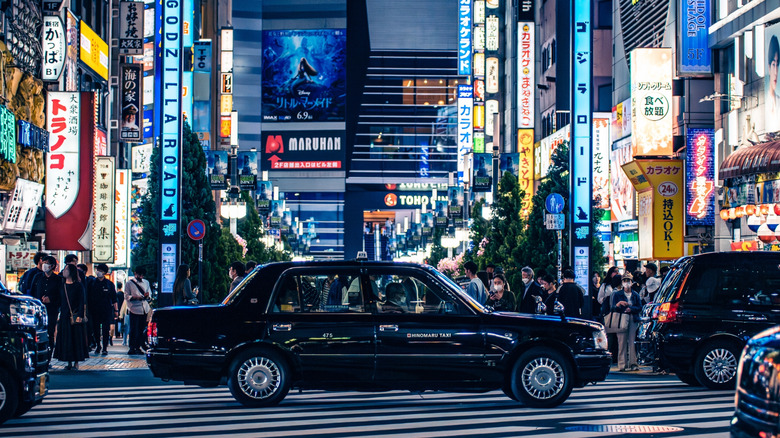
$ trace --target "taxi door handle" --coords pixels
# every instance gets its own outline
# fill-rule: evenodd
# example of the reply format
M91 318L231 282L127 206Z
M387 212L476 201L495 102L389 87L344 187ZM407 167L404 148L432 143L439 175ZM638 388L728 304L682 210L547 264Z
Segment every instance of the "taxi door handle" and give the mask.
M398 331L398 326L396 325L380 325L379 328L380 331Z
M273 326L273 330L276 331L290 331L292 327L292 325L290 324L274 324Z

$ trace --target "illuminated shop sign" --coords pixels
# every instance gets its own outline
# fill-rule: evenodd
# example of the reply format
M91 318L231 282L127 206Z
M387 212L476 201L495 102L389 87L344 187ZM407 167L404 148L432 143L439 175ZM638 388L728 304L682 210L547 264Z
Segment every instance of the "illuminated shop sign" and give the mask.
M119 10L119 49L121 54L132 55L143 55L144 4L142 2L128 1L120 1Z
M48 149L49 141L49 132L23 120L17 120L17 141L21 146L44 151Z
M532 199L534 192L534 156L533 133L533 129L520 129L518 132L518 144L519 158L518 169L519 187L525 193L521 202L522 210L526 216L530 211L532 204Z
M497 57L490 57L486 59L486 89L487 93L498 93L499 89L499 61Z
M485 45L486 49L490 51L495 51L499 50L499 19L496 15L491 15L486 18L486 22L485 31L486 32Z
M0 157L12 163L16 163L16 120L14 114L4 106L0 106Z
M472 37L471 29L472 27L472 11L471 0L459 0L459 10L458 51L459 55L458 70L458 75L471 75Z
M93 216L93 246L92 261L98 263L114 263L114 253L115 221L114 217L115 199L115 163L113 157L95 157L95 170Z
M710 74L712 69L711 54L708 43L708 38L710 22L710 0L679 0L680 10L679 20L680 24L679 35L680 41L678 74L683 75L691 75Z
M89 67L105 80L108 80L108 46L83 20L80 24L80 58L83 63Z
M714 226L714 210L715 206L714 195L714 133L714 129L688 129L687 133L686 182L687 190L686 194L687 200L687 225Z
M3 224L3 230L7 232L31 232L44 189L44 185L19 178L16 180L15 187L6 206Z
M115 235L114 252L114 265L119 266L126 266L128 261L128 251L130 247L129 231L130 227L130 205L129 203L131 192L130 180L131 176L129 170L121 170L116 170L115 183L116 186L115 191L115 220L114 231Z
M263 136L264 145L262 157L263 168L270 170L288 170L292 171L313 170L343 170L344 166L346 137L344 131L282 131L272 132L264 131Z
M120 69L121 103L120 137L121 141L130 142L141 142L143 137L143 119L140 112L143 108L142 97L144 94L142 88L142 81L141 64L123 64Z
M592 159L593 167L592 173L593 179L593 199L595 208L606 210L610 209L609 190L609 163L611 142L610 139L610 113L601 113L599 114L594 114L593 125L593 155Z
M526 22L524 23L518 23L519 32L518 33L518 126L521 128L534 128L534 92L535 84L534 61L534 22Z
M457 161L458 183L462 183L468 181L468 176L465 171L466 165L466 156L473 150L473 139L474 119L472 114L473 110L473 87L470 85L458 85L457 92L457 102L458 114L457 118L458 128L458 157Z
M672 126L672 50L668 48L641 48L631 51L631 92L632 106L634 113L632 119L632 151L634 156L667 156L672 155L673 151L672 139L673 135Z
M41 78L45 81L57 81L61 75L65 62L66 40L64 25L59 16L43 16L42 42L44 53L42 73Z
M80 97L78 92L48 92L47 97L47 129L50 133L49 142L49 152L46 156L46 193L49 194L46 199L46 209L57 219L72 207L78 194L78 190L66 190L66 187L78 187L79 182L80 134Z

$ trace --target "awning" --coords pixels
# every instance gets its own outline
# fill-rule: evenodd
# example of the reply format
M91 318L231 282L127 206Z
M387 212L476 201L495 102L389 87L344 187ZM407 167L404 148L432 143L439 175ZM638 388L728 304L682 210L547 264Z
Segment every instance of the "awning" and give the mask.
M769 173L780 172L780 141L772 141L749 146L744 146L739 148L725 159L720 165L719 178L723 180L742 176Z

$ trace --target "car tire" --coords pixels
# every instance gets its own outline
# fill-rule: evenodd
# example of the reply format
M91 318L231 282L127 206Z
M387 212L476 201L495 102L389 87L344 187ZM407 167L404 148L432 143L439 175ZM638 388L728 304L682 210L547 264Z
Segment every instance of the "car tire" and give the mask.
M722 390L734 388L737 380L737 368L739 363L740 353L740 348L732 343L724 341L714 341L705 345L698 355L694 367L694 373L696 378L700 384L710 389Z
M697 387L703 386L699 382L694 374L684 373L676 373L677 378L682 382L690 386Z
M233 362L230 368L230 374L228 378L228 386L235 399L245 406L250 407L259 407L274 406L283 400L288 392L290 383L289 368L283 357L274 351L261 349L247 351L238 355Z
M35 405L35 403L31 402L20 402L12 418L16 418L20 417L30 411Z
M13 416L17 409L19 401L19 396L17 384L6 370L0 368L0 425Z
M511 375L511 388L517 400L527 406L535 408L548 408L558 406L568 398L573 388L573 373L569 361L560 353L549 348L537 347L529 350L521 355L514 366Z

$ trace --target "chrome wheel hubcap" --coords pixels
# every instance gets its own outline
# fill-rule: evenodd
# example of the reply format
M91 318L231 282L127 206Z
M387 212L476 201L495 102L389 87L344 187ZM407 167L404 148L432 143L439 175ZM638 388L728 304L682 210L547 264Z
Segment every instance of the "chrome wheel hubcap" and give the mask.
M237 373L238 384L242 392L248 396L255 399L264 399L269 397L277 391L280 386L281 380L281 376L279 368L276 363L265 357L254 357L247 360L242 364Z
M735 377L737 369L737 360L730 350L720 348L712 350L704 357L703 364L703 370L707 379L715 383L726 383L730 381Z
M523 368L521 379L524 390L534 398L542 400L551 398L558 394L562 389L564 385L564 374L562 366L554 360L544 357L534 359Z

